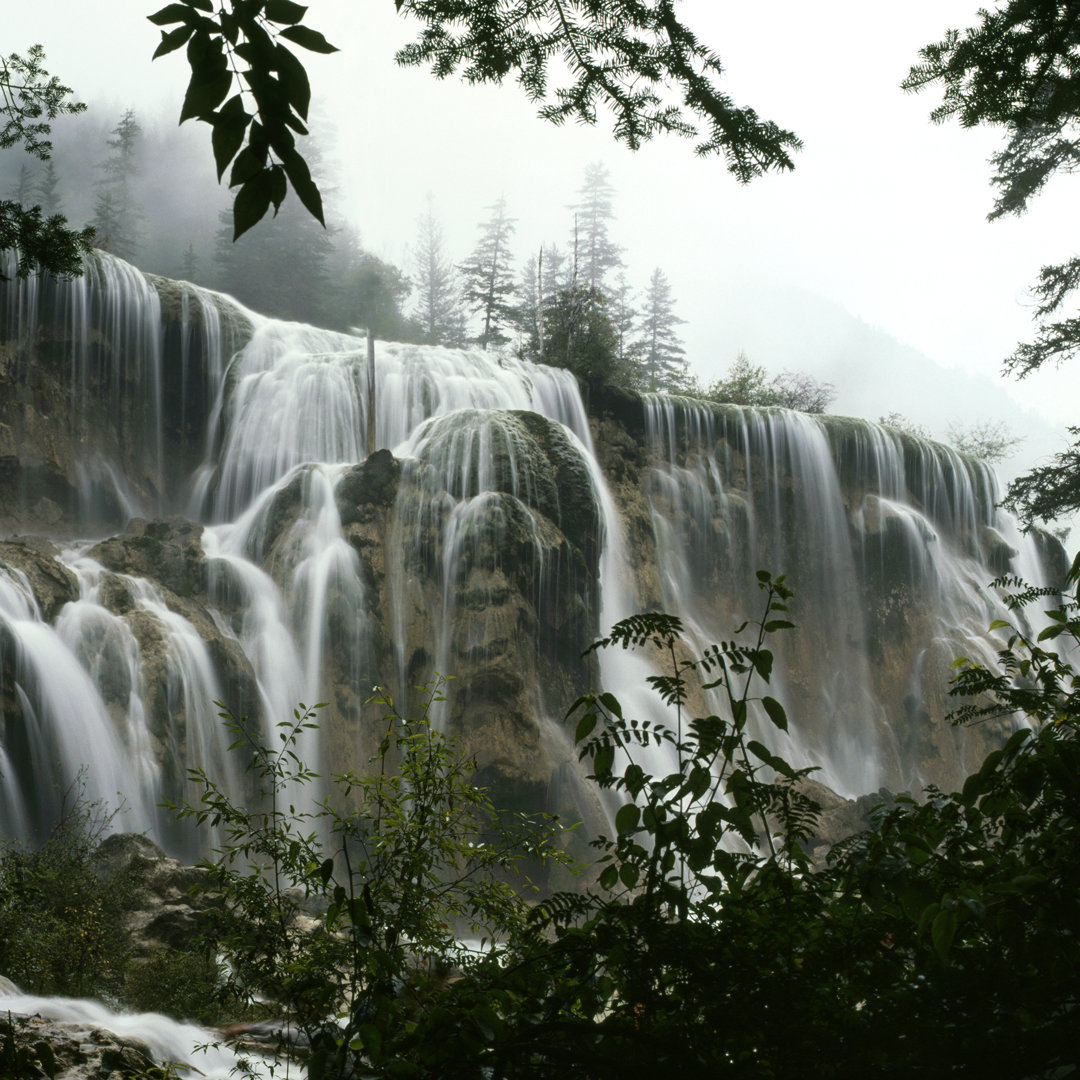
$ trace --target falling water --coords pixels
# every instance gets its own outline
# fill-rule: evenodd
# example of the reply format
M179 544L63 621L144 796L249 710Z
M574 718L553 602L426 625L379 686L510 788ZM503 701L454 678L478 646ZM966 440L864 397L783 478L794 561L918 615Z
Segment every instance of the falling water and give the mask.
M0 505L22 531L47 502L63 548L5 546L0 562L0 835L26 837L46 831L58 811L55 793L86 767L87 795L121 809L115 826L146 831L174 852L187 846L156 802L190 797L186 770L199 768L239 801L250 797L212 703L221 698L254 737L269 739L297 702L329 701L319 732L306 734L301 753L325 774L362 766L371 746L371 687L386 686L401 703L437 673L461 677L435 719L462 730L500 796L587 815L587 791L560 718L573 697L598 679L634 711L653 709L643 688L650 660L610 649L590 668L579 652L613 621L655 606L682 616L690 649L700 650L761 613L756 570L786 573L798 596L797 630L777 637L774 693L789 709L792 735L782 749L798 764L818 764L824 781L846 794L961 774L964 746L940 760L943 673L957 653L990 660L995 647L985 628L1003 609L988 580L1005 569L1042 580L1036 550L994 506L993 475L947 449L855 421L649 397L628 458L605 472L576 383L569 373L483 352L377 343L373 415L362 339L264 318L194 286L146 277L115 259L96 255L78 282L34 278L3 286L0 372L45 415L49 379L64 387L54 460L43 465L33 455L41 423L15 431L19 470L43 491ZM125 534L96 545L82 538L130 520ZM54 593L49 612L36 598L46 577ZM144 520L184 508L189 522ZM296 806L311 810L322 793L314 789ZM380 452L367 459L368 430Z

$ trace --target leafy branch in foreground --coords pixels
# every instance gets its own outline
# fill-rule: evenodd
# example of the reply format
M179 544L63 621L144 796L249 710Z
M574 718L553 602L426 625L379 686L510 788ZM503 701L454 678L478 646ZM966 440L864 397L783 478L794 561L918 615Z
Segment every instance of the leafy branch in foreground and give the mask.
M149 17L155 25L176 27L163 33L154 59L185 47L191 75L180 114L180 122L194 118L212 126L212 145L219 181L230 166L229 187L238 189L234 202L234 240L262 219L272 204L276 215L290 186L311 215L325 225L321 195L304 158L296 146L296 135L305 136L311 89L306 69L288 44L321 54L338 51L320 32L301 24L308 8L288 0L235 0L216 9L210 0L181 0L170 3Z
M1080 167L1080 19L1076 0L1008 0L992 10L979 9L977 24L962 31L950 29L942 39L920 50L921 62L912 67L902 87L915 92L937 84L943 92L942 103L930 113L934 123L956 117L965 128L984 124L1004 128L1009 138L1005 148L991 157L995 198L989 220L1023 212L1054 175L1075 173ZM1020 344L1004 362L1004 372L1023 378L1047 364L1056 366L1075 357L1080 346L1080 318L1074 313L1049 321L1073 294L1080 279L1080 262L1074 257L1061 264L1044 266L1033 292L1037 325L1034 341ZM1075 468L1080 455L1076 429L1070 429L1074 441L1048 465L1030 471L1011 484L1005 504L1029 522L1037 519L1046 521L1075 512L1080 503L1080 475Z
M480 4L462 0L394 0L397 11L424 24L417 40L398 51L396 59L403 65L428 65L439 79L459 71L467 82L499 83L513 74L532 101L541 102L540 116L559 125L569 119L595 125L601 110L614 114L614 137L634 150L661 132L698 139L697 154L720 154L737 180L744 183L772 169L789 170L801 143L793 133L759 117L753 109L738 106L714 84L723 71L720 61L674 14L674 0L488 0ZM229 187L238 189L234 204L234 240L258 222L273 204L275 215L291 186L309 212L324 224L321 196L295 138L305 135L311 88L306 70L288 44L319 53L337 52L321 33L302 24L308 8L291 0L173 0L149 18L163 28L155 58L185 47L191 75L179 121L195 118L210 125L219 181L231 164ZM567 82L551 90L549 64L567 72Z
M720 154L738 180L745 183L771 169L793 169L791 154L802 146L794 134L758 117L755 110L738 106L713 83L723 72L720 60L675 16L673 0L504 0L478 5L461 0L395 0L398 10L426 24L417 41L398 51L397 60L406 65L427 64L439 79L460 70L465 81L500 83L512 73L532 101L542 102L540 116L559 125L569 119L595 125L601 108L614 114L613 136L634 150L661 132L700 139L695 149L699 155ZM549 64L553 59L566 69L570 79L552 92L549 86ZM706 126L703 135L695 124Z
M278 746L265 747L226 712L221 715L238 736L232 749L251 754L250 767L263 807L253 811L237 804L201 771L191 775L203 790L198 801L174 808L180 817L223 829L227 840L208 867L207 887L225 898L212 937L229 962L236 991L249 996L263 995L283 1010L282 1032L297 1031L310 1051L305 1067L312 1080L356 1075L357 1066L378 1072L395 1061L403 1034L409 1031L451 969L466 973L526 921L529 886L524 867L569 862L557 842L562 827L545 817L497 813L486 794L470 782L476 765L427 720L428 708L442 699L441 681L429 686L422 716L408 722L398 716L388 696L370 702L385 707L383 735L367 772L335 775L332 796L311 812L297 811L293 801L319 778L297 755L301 735L314 726L318 706L297 708L292 720L280 725ZM480 938L479 951L461 937Z
M86 109L86 104L67 100L72 91L44 69L45 54L42 45L32 45L25 56L15 53L0 57L0 117L5 121L0 133L0 148L9 148L21 142L28 153L45 162L51 155L50 122L62 114L78 114ZM69 229L65 218L58 214L45 217L40 206L24 207L15 201L3 200L0 204L0 250L18 249L17 277L26 277L37 269L63 276L79 276L82 272L82 256L90 251L94 231L90 226L80 231Z

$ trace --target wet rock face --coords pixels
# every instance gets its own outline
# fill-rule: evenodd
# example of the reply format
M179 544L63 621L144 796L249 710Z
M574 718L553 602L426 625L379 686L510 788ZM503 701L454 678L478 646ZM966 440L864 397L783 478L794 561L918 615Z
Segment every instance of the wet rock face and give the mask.
M91 548L89 556L116 573L143 578L163 586L178 596L188 598L204 595L206 590L206 569L201 540L203 526L177 518L149 521L136 518L129 522L123 534L106 540Z

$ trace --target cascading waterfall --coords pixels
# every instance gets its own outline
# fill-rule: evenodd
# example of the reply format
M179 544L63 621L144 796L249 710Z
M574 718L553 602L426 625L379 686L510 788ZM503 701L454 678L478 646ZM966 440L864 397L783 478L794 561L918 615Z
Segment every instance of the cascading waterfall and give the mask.
M264 318L197 287L149 277L100 254L77 282L32 279L0 285L0 480L0 523L8 533L49 532L63 543L0 544L0 836L37 837L53 823L60 789L85 765L88 797L125 805L113 826L146 831L173 852L193 850L155 803L184 797L187 769L202 769L238 801L251 797L212 703L220 697L254 737L269 738L298 701L330 703L302 752L323 773L363 767L381 711L364 704L377 683L404 705L436 672L456 677L436 720L461 733L500 802L600 820L560 719L571 699L598 680L636 710L649 709L645 659L607 650L589 667L579 654L612 621L654 606L681 616L697 651L759 614L756 569L786 573L799 598L798 630L778 640L774 692L788 707L793 735L781 750L844 794L958 776L968 763L962 743L941 726L943 674L956 653L990 660L995 647L985 628L1002 610L987 581L1005 569L1042 580L1037 552L994 507L993 475L950 451L861 422L651 397L620 427L621 451L606 446L599 405L593 431L571 374L484 352L377 343L373 415L363 339ZM65 438L43 448L51 409ZM295 793L297 809L311 809L323 792ZM101 543L73 539L123 528ZM378 453L365 453L372 424ZM184 509L187 518L146 519Z
M819 766L819 780L852 797L886 784L917 788L929 780L909 745L912 725L930 718L924 703L940 695L951 660L961 655L992 665L998 644L986 631L993 619L1012 617L989 583L988 567L1003 557L1030 582L1041 583L1045 576L1034 542L1022 537L1009 516L995 510L996 494L991 470L946 448L861 421L817 417L783 410L718 406L654 395L646 399L646 428L656 464L649 474L649 497L662 606L680 613L698 650L730 634L733 627L759 616L755 572L785 572L796 590L797 631L770 639L777 658L772 693L785 703L792 725L786 749L796 763ZM890 619L918 619L923 646L915 655L887 656L881 651L882 627ZM792 680L791 674L810 670L815 678Z

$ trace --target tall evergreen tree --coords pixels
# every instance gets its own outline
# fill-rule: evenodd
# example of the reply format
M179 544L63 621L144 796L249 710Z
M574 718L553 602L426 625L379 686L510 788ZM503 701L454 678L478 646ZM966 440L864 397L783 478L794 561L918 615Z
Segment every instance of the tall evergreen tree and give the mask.
M685 352L675 328L686 321L674 314L674 302L669 281L661 269L657 268L653 272L646 290L641 316L639 347L648 387L653 390L676 390L685 383L686 369Z
M132 260L137 251L143 215L134 195L133 182L139 171L138 161L139 143L142 133L133 110L127 109L111 133L112 138L106 140L111 153L98 165L103 177L97 183L99 190L94 209L94 225L98 233L95 244L125 259Z
M610 292L608 310L616 335L616 355L621 369L625 374L630 384L635 385L644 381L639 348L635 335L638 325L639 314L633 304L633 295L624 271L620 269L614 285Z
M459 267L463 280L463 297L467 308L482 319L482 328L474 340L485 350L491 345L500 346L511 340L505 330L513 321L513 300L515 286L511 264L510 241L514 231L514 219L507 217L505 199L501 197L490 207L491 215L481 227L481 239L466 262Z
M49 216L56 214L60 212L61 201L59 193L59 178L53 161L51 159L46 162L46 166L38 180L35 191L35 198L40 204L44 213Z
M453 264L446 253L444 234L440 223L434 211L433 199L429 197L426 212L419 218L416 242L412 250L416 293L416 302L413 313L420 326L423 343L460 347L466 343L465 319L461 305L461 292Z
M610 272L622 265L621 250L610 238L609 225L614 219L613 203L614 189L609 179L609 170L600 163L592 163L587 168L577 202L571 205L575 220L573 243L575 258L574 272L577 282L604 293L608 293L607 280Z
M512 310L512 321L517 331L518 339L516 349L518 355L526 359L537 361L541 359L543 337L541 317L542 301L540 293L539 268L543 252L542 248L539 256L531 256L522 267L517 287L517 301Z
M30 167L24 162L20 167L18 179L10 194L11 199L23 206L28 205L31 200L34 187Z
M318 324L323 322L329 295L326 265L333 243L327 231L293 200L286 200L278 214L234 241L231 213L223 211L219 216L221 223L216 237L214 284L261 313L284 319Z
M180 275L181 279L191 282L198 282L200 275L200 261L195 251L193 243L190 242L184 252L180 266Z

